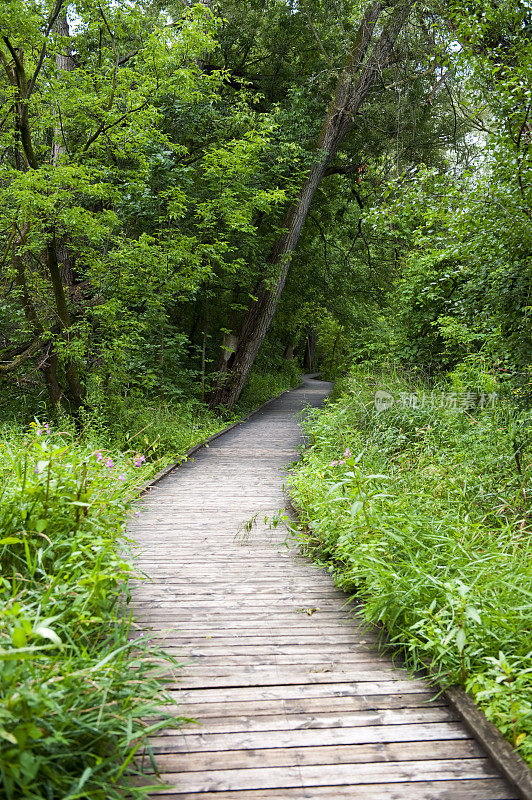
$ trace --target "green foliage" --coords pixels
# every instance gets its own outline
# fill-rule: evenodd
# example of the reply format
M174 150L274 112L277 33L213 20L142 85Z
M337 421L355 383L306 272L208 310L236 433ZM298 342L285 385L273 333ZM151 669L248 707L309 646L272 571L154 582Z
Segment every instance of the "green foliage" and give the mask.
M391 245L402 247L404 259L393 289L388 296L388 303L395 316L391 325L394 353L405 362L422 366L430 372L443 372L467 356L478 354L517 376L529 366L531 350L531 336L528 310L528 290L531 244L529 224L521 202L517 202L512 179L502 180L490 155L485 153L485 174L462 173L453 180L433 170L420 169L415 176L403 176L389 183L387 203L368 214L368 224ZM499 198L494 202L494 186Z
M261 371L259 363L251 372L237 407L237 412L246 413L284 391L300 384L301 380L301 371L297 363L293 361L287 361L281 363L276 371L268 372Z
M162 461L175 460L193 446L235 420L230 416L226 419L208 409L198 399L171 403L133 393L126 398L121 399L112 395L107 402L100 400L100 405L87 416L87 424L92 436L97 436L97 441L122 450L141 450L149 462L157 462L160 467Z
M5 428L2 432L2 476L0 560L3 567L0 588L0 773L6 799L54 797L121 798L127 785L129 797L144 797L149 789L131 780L140 773L140 755L148 734L172 718L163 709L168 701L163 690L161 661L175 663L135 631L122 604L128 595L128 582L135 574L123 535L123 525L131 509L130 499L150 473L139 453L95 450L93 441L77 439L72 433L51 431L48 425L34 424L29 432Z
M312 444L292 478L292 493L311 531L300 534L312 554L329 565L339 586L363 601L366 619L382 624L413 667L428 665L444 683L462 682L487 714L526 758L532 761L532 686L529 662L532 645L530 630L532 587L530 576L530 457L516 439L512 403L492 374L463 371L446 384L428 386L414 373L360 370L347 378L341 398L312 414L308 428ZM388 391L397 402L380 413L373 403L375 390ZM530 442L531 419L521 415L520 429ZM476 391L477 399L462 393Z
M526 4L479 1L464 7L457 4L436 7L443 19L439 31L440 56L445 64L444 87L454 96L457 125L466 122L470 130L447 151L445 161L431 165L410 165L385 180L383 195L364 216L371 238L379 241L374 253L388 263L394 284L387 289L386 305L392 325L392 355L432 373L445 371L471 355L487 360L513 378L515 386L525 383L532 352L529 305L532 242L531 238L530 81L532 46ZM456 44L451 48L445 44L446 29Z
M290 144L284 154L275 145L275 114L256 114L256 94L243 88L232 92L230 104L223 95L224 70L203 70L202 65L213 53L220 24L203 3L177 11L148 3L90 3L53 18L49 9L16 0L0 20L3 39L0 52L4 67L0 81L0 97L17 119L17 125L1 125L0 134L3 156L0 166L0 233L7 288L0 302L2 372L26 371L35 376L35 356L44 374L52 403L79 406L92 381L138 382L141 372L154 373L151 342L157 340L169 354L183 335L183 304L194 301L208 281L254 280L243 260L257 238L256 215L276 214L291 187L279 185L299 148ZM13 104L19 85L23 86L21 105ZM148 346L138 367L143 342Z

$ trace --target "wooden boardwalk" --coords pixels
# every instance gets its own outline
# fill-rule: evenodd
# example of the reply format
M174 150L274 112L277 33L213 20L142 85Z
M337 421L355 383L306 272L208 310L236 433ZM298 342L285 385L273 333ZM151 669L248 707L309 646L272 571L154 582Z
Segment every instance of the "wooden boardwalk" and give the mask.
M301 436L296 413L307 404L320 405L330 385L306 379L305 386L286 394L244 424L222 436L149 492L144 511L129 530L141 547L140 565L154 580L135 586L133 596L137 619L173 653L190 662L171 689L180 712L202 723L154 736L151 743L163 777L172 787L155 796L181 800L287 800L309 798L324 800L512 800L516 797L478 745L442 699L430 701L434 693L423 679L415 679L373 649L377 636L362 629L354 611L345 608L345 596L335 589L329 575L286 547L282 527L273 530L263 523L283 508L283 466L295 459Z

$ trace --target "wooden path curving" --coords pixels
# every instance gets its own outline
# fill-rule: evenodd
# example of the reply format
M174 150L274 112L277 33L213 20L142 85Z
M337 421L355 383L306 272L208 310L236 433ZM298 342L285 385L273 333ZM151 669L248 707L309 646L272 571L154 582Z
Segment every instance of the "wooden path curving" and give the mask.
M129 530L141 547L140 565L154 580L135 586L133 597L137 619L162 639L169 651L190 661L172 688L180 712L202 723L152 737L152 746L163 777L172 787L155 796L180 800L287 800L307 798L334 800L515 800L515 795L442 698L435 701L428 683L412 677L374 650L375 634L362 629L354 611L345 608L345 596L334 588L329 575L286 547L282 527L273 530L263 523L283 508L283 466L295 459L302 437L296 414L307 404L318 406L329 391L329 384L306 379L305 385L276 400L244 424L228 432L150 491L144 511Z

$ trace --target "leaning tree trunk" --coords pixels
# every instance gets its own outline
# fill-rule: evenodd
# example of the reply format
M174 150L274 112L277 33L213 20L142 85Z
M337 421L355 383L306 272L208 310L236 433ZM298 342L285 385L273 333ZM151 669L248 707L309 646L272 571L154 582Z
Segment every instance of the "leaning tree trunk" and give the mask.
M303 184L298 200L288 208L282 223L283 233L275 243L267 259L267 274L259 286L256 299L248 309L240 330L230 369L222 375L211 398L211 408L222 404L230 410L239 397L252 365L271 323L285 284L293 254L315 193L345 136L352 126L355 116L367 98L381 70L386 66L398 35L410 12L413 0L398 0L393 7L392 16L380 35L367 59L375 26L384 6L382 0L374 0L367 10L357 33L348 62L339 79L316 146L316 159Z

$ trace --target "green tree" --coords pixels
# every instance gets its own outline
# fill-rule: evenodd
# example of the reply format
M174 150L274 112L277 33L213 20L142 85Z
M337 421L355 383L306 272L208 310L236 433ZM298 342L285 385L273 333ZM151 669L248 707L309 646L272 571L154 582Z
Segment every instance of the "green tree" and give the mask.
M270 326L283 290L292 257L316 191L337 153L354 120L373 87L379 74L388 65L395 42L411 10L411 4L399 3L391 7L389 18L374 39L377 23L384 9L380 2L373 2L366 10L351 46L347 61L340 75L316 144L314 160L303 182L297 199L287 210L281 224L282 235L275 241L265 262L266 275L257 288L256 295L244 318L237 339L235 350L227 371L223 372L211 399L212 406L222 404L230 409L239 397L254 360Z

